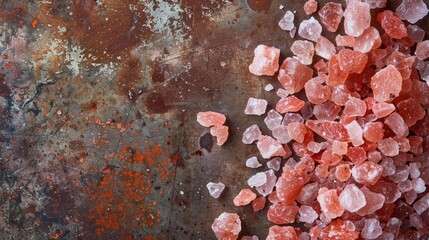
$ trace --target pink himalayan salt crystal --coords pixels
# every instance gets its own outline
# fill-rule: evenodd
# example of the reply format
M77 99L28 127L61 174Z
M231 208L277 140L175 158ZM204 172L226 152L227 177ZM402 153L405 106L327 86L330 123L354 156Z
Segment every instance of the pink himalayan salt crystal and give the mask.
M394 133L401 137L403 137L407 136L409 132L408 129L408 128L404 120L398 113L394 112L385 119L384 124L388 126Z
M314 120L309 120L306 122L306 126L315 133L325 139L331 142L334 140L349 142L350 140L349 133L348 135L347 130L341 123L332 121Z
M294 38L296 34L297 29L295 26L290 30L289 34L291 38Z
M318 21L313 17L310 18L310 19L302 21L299 26L298 32L299 36L305 39L315 42L318 40L321 35L322 29L322 27Z
M418 162L414 163L411 163L409 164L410 176L412 179L416 178L420 176L420 168L421 164Z
M272 135L278 142L282 144L286 144L290 142L292 139L289 135L288 133L287 126L281 125L276 127L272 130Z
M331 91L329 87L325 85L323 85L320 81L327 77L324 77L320 76L310 80L306 83L304 87L305 89L305 93L307 97L309 102L315 104L320 104L325 102L329 99L331 95Z
M423 41L425 35L425 31L416 25L408 25L407 28L407 33L410 38L415 42L418 43L422 41Z
M278 112L273 109L269 110L271 111L268 111L267 115L264 119L264 121L269 130L273 130L273 129L281 124L283 117Z
M333 43L332 43L326 38L322 36L320 36L316 43L315 48L316 55L328 60L336 53L336 49Z
M387 139L383 139L378 142L378 148L382 154L383 153L386 156L395 156L399 154L399 146L397 142L394 139L390 138L385 138Z
M367 160L367 157L365 149L361 147L349 147L348 149L347 156L351 162L355 164L355 165L359 165L366 160Z
M414 154L417 155L421 154L423 152L423 148L422 143L423 145L423 138L422 138L418 136L410 136L409 139L410 148L409 151Z
M354 230L353 229L350 225L350 221L346 221L342 219L335 219L324 228L320 231L320 235L318 236L314 235L314 231L313 233L310 229L310 236L314 239L339 240L353 240L358 239L359 235L359 232ZM319 228L316 225L315 228Z
M347 149L348 145L347 142L345 142L334 140L332 143L332 149L333 153L341 156L347 154Z
M306 120L310 119L313 115L312 105L308 102L305 102L303 107L301 108L300 112L303 118Z
M304 105L304 101L301 100L294 96L289 96L289 97L282 99L280 99L277 103L275 108L279 113L296 112L300 110Z
M321 104L317 105L314 106L313 111L314 116L319 120L322 120L333 121L337 118L339 113L341 109L342 108L331 101L328 101Z
M276 95L280 97L281 98L285 98L289 96L290 94L289 92L284 89L280 88L276 91Z
M384 130L383 128L384 124L380 122L368 122L364 125L363 132L363 136L366 140L371 142L376 143L383 139L384 135Z
M356 39L354 37L346 35L345 36L339 35L337 35L335 39L337 46L352 47L355 45Z
M328 167L329 166L333 166L337 164L337 163L341 161L342 157L338 155L334 154L331 147L328 147L322 154L321 158L320 160L322 164Z
M414 191L419 194L420 193L421 193L425 192L426 188L424 180L421 178L414 178L416 179L411 180L412 186Z
M262 135L259 139L258 144L257 142L257 147L263 158L268 159L275 156L282 156L286 155L286 152L282 145L277 141L273 138L269 136L266 136Z
M417 100L413 98L411 98L401 101L397 104L398 113L401 115L408 127L413 126L418 121L422 119L423 119L426 114L425 110Z
M359 116L364 116L366 112L367 108L366 103L362 100L358 98L352 97L350 97L348 101L345 103L345 107L343 113L344 114L350 117Z
M375 104L372 108L373 113L374 113L377 118L383 118L390 115L395 109L395 107L393 104L382 102Z
M299 210L299 216L298 220L301 222L312 224L319 216L317 213L311 206L301 205L300 209Z
M258 126L258 125L255 124L251 126L244 131L242 141L245 144L250 144L259 139L262 134Z
M366 188L362 188L361 190L365 198L366 205L356 212L361 216L372 214L378 210L382 208L385 201L385 197L381 194L377 193L375 193Z
M280 168L281 162L281 158L277 157L272 159L266 163L268 168L274 170L274 171L278 171Z
M252 207L255 213L256 212L262 210L265 206L266 202L266 198L265 196L261 196L252 201Z
M350 212L356 212L360 209L366 205L365 195L363 193L356 185L352 184L347 184L339 196L339 201L342 207L346 210Z
M321 148L321 147L320 143L314 142L315 141L310 141L307 146L307 149L312 152L315 153L316 153L320 152Z
M345 164L340 164L336 167L335 172L335 177L339 180L344 182L348 180L350 178L351 174L351 172L350 167L348 163L343 163Z
M264 172L266 176L267 180L268 181L264 184L260 186L255 188L258 192L260 194L264 196L266 196L272 193L274 187L277 181L277 177L275 175L274 171L270 169L270 170Z
M246 160L246 167L253 168L257 168L262 166L262 164L260 164L257 158L258 157L252 157Z
M342 216L344 212L344 210L339 201L339 196L338 198L337 190L333 189L329 189L325 187L321 187L323 188L320 188L318 193L317 200L319 203L322 211L325 216L330 219L334 219L334 218Z
M413 207L418 214L421 214L429 208L429 193L428 193L414 203L413 206Z
M304 124L303 123L295 122L296 123L291 123L287 126L288 134L291 138L297 142L302 143L303 143L305 135L306 135L308 131Z
M293 24L294 19L294 15L291 11L287 11L278 24L281 29L287 31L291 31L294 27L294 22Z
M299 235L298 240L310 240L310 234L307 232L303 232Z
M375 150L368 152L368 160L372 162L377 163L382 159L382 156L380 152Z
M417 22L419 20L425 17L428 13L428 9L426 5L423 0L403 0L396 10L396 12L399 18L403 20L407 20L409 22L413 24Z
M413 188L412 184L410 180L405 180L403 181L398 183L398 187L401 192L408 192L412 190Z
M380 8L384 8L386 5L387 0L363 0L363 2L365 2L369 4L371 9Z
M411 205L417 198L417 193L413 190L406 192L404 195L405 200L407 204Z
M282 123L282 125L287 126L289 123L294 122L299 122L303 123L304 121L303 117L300 114L296 113L286 113L284 116Z
M359 52L366 53L370 52L372 49L376 49L380 47L382 42L381 39L380 35L377 29L373 27L368 27L360 36L356 38L355 43L353 47L354 50Z
M273 226L269 228L269 232L267 237L266 240L298 240L297 234L294 228L290 226L282 226L284 227L277 226Z
M276 184L277 198L285 204L288 205L293 203L300 193L303 187L309 180L309 176L303 171L299 169L293 169L287 166L283 167L283 172L281 176L278 180Z
M310 205L316 198L317 197L319 188L318 183L314 182L308 184L303 187L299 195L298 196L297 201L302 204L306 205Z
M410 77L411 73L411 69L413 64L415 60L415 56L408 56L398 51L393 51L385 60L386 64L389 65L393 65L400 72L403 79L407 79Z
M268 102L264 99L251 98L253 97L249 98L245 109L244 112L247 115L255 115L259 116L265 113Z
M388 176L389 176L393 175L396 171L396 167L394 163L393 159L386 157L381 161L380 165L383 167L383 171L382 175L383 177Z
M326 75L328 70L328 66L324 60L322 59L320 59L320 60L316 62L313 66L316 70L319 76L322 75Z
M383 170L382 166L379 165L372 162L367 161L359 165L352 168L352 175L356 182L367 185L368 184L372 185L376 183L379 179L381 176Z
M361 73L363 70L368 60L368 56L365 54L358 51L356 51L348 49L343 49L338 52L337 57L338 55L338 61L340 69L346 72L355 73Z
M397 184L390 182L391 181L380 180L369 189L373 192L375 192L381 194L385 197L385 203L392 203L394 202L401 197L401 193L398 188Z
M428 40L421 42L417 43L416 49L415 52L416 57L421 60L424 60L429 57L429 40Z
M197 115L197 122L201 125L205 127L217 126L221 126L225 123L226 119L225 115L223 115L223 114L211 111L206 111L208 112L199 112Z
M218 146L222 146L226 141L228 137L229 133L228 132L228 127L226 126L215 126L210 128L210 133L211 135L216 137Z
M244 236L240 239L243 240L259 240L259 238L255 235L253 236Z
M305 83L312 78L313 70L307 66L303 64L297 59L288 57L283 62L279 70L278 79L281 84L286 91L291 94L301 91L304 87Z
M345 126L346 129L351 141L354 147L355 146L359 146L363 144L364 142L362 137L363 133L363 131L359 124L358 125L357 121L353 120L353 121Z
M338 55L333 55L330 60L328 64L328 72L329 72L327 81L326 82L328 86L333 87L339 86L343 84L347 78L349 73L349 72L341 70L339 64L339 62Z
M396 183L402 182L407 180L409 175L409 167L406 165L402 166L398 166L396 167L396 171L393 175L389 177L390 180Z
M264 172L260 172L256 174L249 178L247 182L250 187L256 187L264 185L267 181L267 178Z
M340 3L329 2L323 6L318 12L318 14L320 18L321 23L325 26L328 31L332 32L336 32L340 23L344 13L342 7Z
M313 13L317 11L317 5L318 5L316 1L314 0L307 0L309 1L305 2L304 6L304 10L307 15L311 15Z
M254 193L249 189L242 189L238 195L234 198L233 202L235 206L243 206L248 204L253 201L256 197L256 194Z
M209 182L206 186L208 190L210 195L214 198L219 198L224 189L225 189L225 185L222 183L221 182L217 183Z
M364 228L362 230L361 235L363 238L370 239L375 239L380 236L381 236L382 232L382 229L378 220L374 218L375 219L366 219Z
M234 213L229 213L223 212L219 217L215 219L211 227L215 234L217 239L228 240L236 240L241 230L241 221L238 215Z
M274 47L270 47L265 45L259 45L255 48L254 53L254 58L252 62L249 66L249 71L253 74L259 76L265 75L269 76L273 76L277 71L279 67L279 63L280 49Z
M345 33L350 36L357 37L362 34L364 30L370 27L371 17L370 11L370 7L368 3L362 2L355 0L353 0L348 3L344 13L344 23Z
M312 63L314 54L314 45L312 42L305 40L298 40L294 41L290 49L295 56L295 58L299 60L302 64L306 65L310 65Z
M390 100L398 96L401 90L402 84L402 77L399 71L392 65L388 65L388 66L379 71L371 78L371 82L370 84L374 94L374 99L380 102L385 102Z
M269 221L274 223L277 224L289 224L295 222L295 218L299 210L299 207L295 205L287 205L283 203L279 202L281 203L276 203L270 206L267 213L267 217Z
M337 86L332 89L331 100L331 101L340 106L344 106L346 101L352 96L350 91L347 87L346 85L341 85Z
M377 15L377 20L380 24L383 30L391 37L397 39L401 39L407 36L407 31L405 25L396 14L389 10L385 10Z

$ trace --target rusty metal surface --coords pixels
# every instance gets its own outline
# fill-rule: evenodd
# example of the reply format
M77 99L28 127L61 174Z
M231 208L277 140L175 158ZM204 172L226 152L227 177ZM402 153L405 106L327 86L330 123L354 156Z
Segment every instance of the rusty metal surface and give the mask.
M282 51L282 57L289 53L288 47L292 42L288 34L277 27L277 23L286 10L296 10L296 22L308 18L302 11L303 1L273 1L269 7L270 11L252 11L245 0L200 1L188 0L54 0L46 1L2 0L0 12L2 23L1 36L0 131L1 150L0 161L0 237L4 239L215 239L210 227L214 218L224 211L240 213L243 223L243 234L254 234L264 238L270 225L264 218L267 210L254 214L250 206L235 208L231 201L254 171L245 167L244 160L258 152L254 146L245 146L240 142L243 130L255 122L262 123L262 117L244 117L243 110L248 97L263 97L274 103L276 97L263 91L266 83L277 84L274 78L252 76L247 70L256 45L262 43L279 47ZM223 147L216 146L211 138L199 139L209 130L196 124L196 112L208 110L226 113L231 138ZM223 181L227 186L225 193L217 200L210 197L205 186L210 181ZM427 26L427 18L419 24Z

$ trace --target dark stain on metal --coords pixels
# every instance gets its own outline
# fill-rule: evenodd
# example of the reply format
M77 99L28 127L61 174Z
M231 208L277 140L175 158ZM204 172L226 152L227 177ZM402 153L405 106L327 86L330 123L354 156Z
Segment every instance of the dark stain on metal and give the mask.
M169 108L166 104L164 94L159 91L153 91L149 93L148 93L146 98L145 100L145 104L149 112L152 113L159 114L167 112Z
M199 144L201 148L206 150L207 152L211 152L211 150L213 146L213 139L212 135L208 132L207 132L199 138Z
M139 59L133 56L126 56L121 65L121 67L118 73L117 79L117 83L119 90L120 95L125 97L134 102L138 99L138 98L143 92L142 81L143 83L142 72L142 65Z
M250 8L255 11L260 11L269 10L271 5L271 0L247 0L247 2Z

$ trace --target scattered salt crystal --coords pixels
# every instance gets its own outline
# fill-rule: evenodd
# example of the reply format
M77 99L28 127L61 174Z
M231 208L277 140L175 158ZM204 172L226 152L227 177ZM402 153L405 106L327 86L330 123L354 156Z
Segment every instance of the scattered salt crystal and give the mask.
M288 11L287 11L278 24L280 28L287 31L291 31L294 27L294 22L293 24L294 18L294 14L292 12Z
M242 141L245 144L250 144L254 142L255 141L257 141L262 134L258 126L258 125L255 124L251 126L244 131Z
M312 42L305 40L297 40L295 41L294 41L290 48L296 59L298 59L301 63L305 65L309 65L312 63L314 54L314 45Z
M316 199L318 192L319 187L318 183L309 183L303 187L297 199L298 202L305 205L309 205Z
M322 30L322 27L318 21L313 17L310 18L310 19L302 21L299 26L298 33L302 38L316 42L319 38L321 34Z
M378 148L382 154L383 153L386 156L395 156L399 154L399 146L397 142L392 138L385 138L387 139L383 139L378 142Z
M264 172L260 172L256 174L249 178L247 182L250 187L258 187L263 185L267 182L267 178L265 173Z
M210 133L211 135L216 137L218 146L222 146L227 140L229 134L227 126L215 126L210 128Z
M423 60L424 60L429 57L429 40L425 40L427 41L418 42L416 47L415 54L418 59Z
M339 201L338 195L336 189L328 189L325 187L321 187L323 188L320 188L318 193L317 200L319 202L321 209L323 213L328 219L332 219L341 216L344 212L344 210Z
M362 230L361 234L363 238L370 239L375 239L378 237L382 234L382 229L378 220L376 219L366 219L364 228Z
M380 8L384 8L386 5L387 0L363 0L363 2L365 2L369 4L371 9Z
M272 84L267 84L264 88L265 91L269 92L273 90L274 88Z
M272 131L272 135L278 142L282 144L286 144L290 142L292 140L288 133L287 126L281 125L280 126L274 127L274 129Z
M280 168L281 162L281 158L277 157L272 159L266 163L268 168L274 170L274 171L278 171Z
M280 49L274 47L270 47L265 45L259 45L255 48L254 53L254 58L252 62L249 66L249 71L253 74L259 76L263 75L272 76L276 73L279 67L279 63Z
M318 12L318 14L322 23L327 29L327 30L331 32L335 32L337 30L342 18L344 13L342 7L340 3L329 2L323 6Z
M297 29L295 26L290 30L289 34L290 32L290 37L293 38L294 38L296 34Z
M249 98L245 109L244 112L247 115L257 115L259 116L265 113L268 102L264 99L260 99L254 98L250 97L252 98Z
M273 130L275 127L280 126L281 123L283 118L278 112L273 109L269 110L271 111L268 111L267 115L264 119L264 121L269 130Z
M423 41L425 35L425 31L416 25L411 25L411 24L407 26L407 33L408 35L413 41L418 43L419 42Z
M414 163L410 163L409 166L410 176L412 179L416 178L420 176L420 168L421 164L418 162Z
M383 170L382 166L379 165L372 162L370 162L366 161L360 165L352 168L352 175L356 182L360 183L361 184L374 184L378 181L381 176Z
M242 206L247 205L251 202L256 198L256 194L254 193L249 189L242 189L236 197L234 198L233 202L235 206Z
M417 198L417 194L414 190L410 190L412 191L409 191L404 194L404 198L405 198L407 204L411 205Z
M383 167L383 171L382 175L385 176L389 176L393 175L396 171L396 167L394 163L393 159L386 157L381 161L380 165Z
M206 187L207 187L208 190L210 195L214 198L219 198L221 194L225 188L225 185L222 183L221 182L217 183L209 182Z
M278 141L271 137L262 135L259 139L257 146L263 158L268 159L274 156L283 156L287 153L286 152L283 147Z
M308 150L314 153L318 153L321 149L321 147L320 143L319 143L312 141L310 142L309 142L307 146Z
M274 240L285 239L296 240L297 238L297 234L294 228L290 226L282 226L284 227L278 226L273 226L269 228L269 232L267 237L266 240Z
M393 132L399 136L404 137L408 135L408 128L404 120L398 113L394 112L386 118L384 122Z
M331 42L326 38L322 36L317 40L316 44L315 49L314 49L317 55L325 59L329 60L336 52L335 46L334 46L332 42Z
M316 1L314 0L307 0L309 1L305 2L304 6L304 10L307 15L311 15L313 13L317 11L317 5L318 5Z
M414 203L413 207L419 215L420 214L421 214L429 208L429 193L428 193Z
M246 166L250 168L257 168L263 165L261 164L260 164L257 158L258 157L252 157L246 160Z
M226 119L225 115L223 115L223 114L211 111L206 111L208 112L199 112L197 115L197 119L198 123L205 127L217 126L221 126L225 123Z

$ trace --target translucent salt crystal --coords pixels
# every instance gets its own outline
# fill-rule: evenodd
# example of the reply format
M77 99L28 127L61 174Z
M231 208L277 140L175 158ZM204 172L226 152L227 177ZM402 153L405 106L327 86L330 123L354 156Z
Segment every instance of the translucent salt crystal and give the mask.
M289 224L295 222L295 218L298 212L299 208L298 206L294 205L286 205L282 203L277 203L270 206L267 213L267 217L269 221L274 223L277 224Z
M276 183L277 179L273 170L269 170L264 172L266 176L267 179L266 183L258 187L256 187L256 189L258 192L260 194L264 196L271 194Z
M269 228L269 232L267 237L266 240L278 240L283 239L296 240L298 239L297 234L294 228L290 226L282 226L284 227L278 226L273 226Z
M339 201L339 196L338 198L337 190L333 189L328 189L325 187L321 187L323 188L320 188L318 193L317 200L319 203L322 211L325 216L330 219L333 219L340 216L344 213L344 210Z
M238 215L234 213L229 213L223 212L219 217L215 219L211 227L215 234L218 240L219 239L237 239L239 234L241 230L241 221Z
M291 123L287 126L288 134L291 138L297 142L302 143L303 143L305 135L306 135L308 131L304 124L303 123L295 122L293 123Z
M385 176L389 176L393 175L396 171L396 167L393 160L390 158L386 157L381 161L380 165L383 167L383 171L382 175Z
M220 113L209 111L206 112L199 112L197 115L197 122L201 125L205 127L218 126L220 126L224 124L226 120L226 116Z
M321 104L325 102L329 99L331 95L331 91L329 87L319 82L320 77L317 77L310 80L306 83L304 87L305 89L305 93L307 97L309 102L315 104Z
M281 124L283 117L278 112L273 109L269 110L271 111L268 111L267 115L264 119L264 121L269 130L273 130L273 129Z
M312 42L305 40L297 40L292 44L291 49L292 53L296 56L294 57L299 60L302 64L309 65L311 64L313 59L314 53L314 45Z
M417 193L423 193L426 189L424 180L421 178L416 178L411 181L413 188L413 190Z
M392 138L385 138L387 139L383 139L378 142L378 148L382 154L383 153L386 156L395 156L399 154L399 146L397 142Z
M349 142L350 140L349 134L348 134L347 130L341 123L332 121L314 120L307 120L306 125L308 128L318 135L327 140L331 142L334 140Z
M323 76L327 74L327 70L328 71L326 62L322 59L320 59L320 60L316 62L313 66L316 70L319 76Z
M385 60L386 65L391 65L395 67L400 73L403 79L408 79L409 77L410 79L412 66L416 58L415 56L409 56L402 53L398 51L393 51Z
M294 58L288 57L283 62L279 69L278 80L286 91L291 94L301 91L304 87L305 83L312 78L313 70L307 66L303 64L298 60Z
M276 184L277 198L285 204L289 204L293 203L296 198L297 198L303 187L309 180L309 176L306 173L299 169L294 169L284 166L282 175L279 178Z
M415 42L417 43L423 41L425 35L425 31L416 25L408 25L407 28L407 33L410 38Z
M365 221L365 225L361 233L362 237L363 237L367 239L375 239L381 235L382 233L382 229L378 220L376 219L366 219Z
M319 216L315 210L310 206L302 205L299 210L299 216L298 220L301 222L312 224Z
M408 128L404 120L398 113L394 112L385 119L384 124L388 126L394 133L401 137L404 137L408 135Z
M287 153L286 152L283 147L278 141L271 137L262 135L259 139L258 144L257 142L257 147L263 158L268 159L274 156L283 156Z
M417 162L418 163L410 163L409 165L410 177L414 179L415 178L419 177L420 175L420 166L421 164Z
M374 113L377 118L382 118L388 116L395 110L395 106L393 104L382 102L375 104L372 108L373 113Z
M338 52L337 57L338 63L340 70L341 70L347 73L361 73L364 69L366 65L368 60L368 56L365 54L358 51L356 51L349 49L342 49Z
M380 8L384 8L386 5L387 0L363 0L363 2L365 2L369 4L371 9Z
M308 150L314 153L318 153L321 149L321 147L320 143L319 143L312 141L310 142L309 142L307 146Z
M303 117L300 114L296 113L286 113L284 116L282 123L282 125L286 126L290 123L294 122L298 122L303 123L304 121Z
M404 24L396 14L389 10L385 10L377 15L377 20L380 24L383 30L391 37L396 39L400 39L405 37L407 36L407 32L405 24Z
M366 160L367 160L367 155L365 149L362 147L349 147L348 149L347 156L351 162L355 164L355 165L359 165Z
M280 88L276 91L276 95L280 97L281 98L285 98L289 96L290 94L289 92L284 89Z
M402 77L399 71L392 65L388 65L388 66L376 73L371 79L371 87L374 93L374 98L379 102L384 102L390 100L398 95L401 90L402 81Z
M346 8L344 12L344 23L345 33L350 36L357 37L362 34L364 30L368 28L370 25L371 20L370 7L368 3L362 2L355 0L353 0L348 3Z
M380 180L369 189L372 191L381 194L386 197L385 198L385 202L388 203L392 203L394 202L401 197L401 193L398 187L395 183L389 181L381 180Z
M398 183L407 180L409 175L409 167L406 165L402 166L397 166L396 168L396 172L388 178L391 180L396 183Z
M263 172L259 172L261 173L258 173L249 178L247 182L250 187L257 187L261 186L267 182L267 178L265 173Z
M222 146L226 141L228 137L229 133L228 132L228 127L226 126L215 126L210 128L210 133L211 135L216 137L218 146Z
M363 136L366 140L371 142L376 143L383 139L384 135L384 130L383 128L384 124L380 122L369 122L365 124L363 128Z
M331 100L334 103L339 106L344 106L345 102L351 97L351 93L349 89L348 89L346 85L340 85L338 86L337 86L332 89Z
M260 164L257 158L258 157L252 157L246 160L246 166L250 168L257 168L263 165L261 164Z
M399 233L399 230L402 225L402 221L400 219L393 217L389 219L385 227L385 230L388 232L393 233L396 237Z
M256 212L261 210L265 207L266 201L266 197L262 196L259 197L252 201L252 207L255 213Z
M257 115L259 116L265 113L268 102L264 99L259 99L250 97L248 101L245 109L244 112L247 115Z
M278 171L280 168L281 162L281 158L277 157L272 159L266 163L268 168L274 170L274 171Z
M420 215L416 213L414 213L409 216L411 226L415 227L417 229L421 229L423 228L425 223L423 223L423 221Z
M324 228L321 230L319 238L313 238L316 239L333 239L331 240L338 239L345 240L345 239L349 240L353 240L358 239L359 235L359 231L355 231L349 230L349 225L348 221L341 219L335 219Z
M305 102L303 107L301 108L300 112L303 118L306 120L310 119L313 115L312 105L308 102Z
M274 88L272 84L267 84L264 88L265 91L269 92L273 90Z
M282 144L286 144L290 142L292 139L289 135L288 133L287 126L281 125L276 127L272 130L272 135L278 142Z
M249 189L242 189L238 195L234 198L233 202L235 206L242 206L247 205L251 202L256 198L256 194Z
M417 44L415 52L416 57L421 60L424 60L429 57L429 40L424 40L426 41L418 42Z
M277 103L275 108L279 113L296 112L298 111L304 106L305 102L301 100L294 96L289 96L289 97L282 99L280 99Z
M355 43L353 46L353 50L359 51L363 53L367 53L371 51L373 49L375 49L381 46L382 41L379 33L377 29L373 27L369 27L358 37L356 38Z
M325 59L329 60L336 52L335 45L326 38L322 36L319 36L321 37L317 40L316 45L314 49L317 55Z
M380 152L375 150L368 152L368 160L372 162L377 163L382 159L382 156Z
M339 201L342 207L346 210L350 212L356 212L360 209L366 205L365 195L363 193L356 185L352 184L348 184L343 190L339 196Z
M335 140L332 143L332 149L333 153L334 153L341 156L347 154L347 146L348 146L347 142L343 142Z
M411 181L407 179L408 180L403 181L398 183L398 187L400 191L404 193L404 192L408 192L412 190L413 189Z
M298 240L310 240L310 236L309 233L305 232L303 232L299 235Z
M366 205L356 212L361 216L372 214L378 210L382 208L385 201L385 197L381 194L373 192L366 188L362 188L361 190L365 197Z
M428 9L424 1L422 0L403 0L396 10L396 12L400 19L405 20L413 24L417 22L419 20L425 17L428 13Z
M332 121L336 119L341 109L341 107L330 101L328 101L318 105L315 105L313 109L313 113L318 120L325 120Z
M374 184L378 181L381 176L383 170L382 166L379 165L372 162L370 162L366 161L360 165L352 168L352 175L356 182L360 183L361 184L370 184L370 185Z
M293 24L294 19L294 15L291 11L287 11L278 24L280 28L286 31L289 31L293 29L294 27L294 22Z
M417 155L421 154L423 151L423 145L422 147L423 142L423 138L418 136L411 136L407 139L409 140L410 147L409 151L414 154Z
M298 29L294 26L290 31L289 34L291 38L294 38L296 34L297 30Z
M313 13L317 11L317 5L318 5L316 1L314 0L307 0L309 1L305 2L304 6L304 10L307 15L311 15Z
M409 98L404 100L397 103L397 109L399 114L401 115L408 127L413 126L418 121L422 119L423 119L426 114L425 110L418 101L414 98Z
M262 134L258 126L258 125L255 124L251 126L244 131L242 141L245 144L250 144L259 139L259 138Z
M270 47L265 45L259 45L255 48L254 53L254 58L252 62L249 66L249 71L253 74L259 76L265 75L269 76L273 76L277 71L279 67L279 63L280 49L274 47Z
M310 19L302 21L299 26L298 33L302 38L315 42L317 41L320 36L322 31L322 27L318 21L313 17L310 18Z
M429 208L429 193L428 193L414 203L413 206L413 207L418 214L421 214Z
M354 37L346 35L345 36L337 35L335 39L337 46L353 47L355 45L355 41L356 41Z
M253 236L244 236L240 239L243 240L259 240L259 238L255 235Z
M341 86L346 80L350 72L340 69L339 63L339 59L337 55L333 55L330 60L328 64L328 71L329 73L328 78L326 82L328 86L333 87ZM337 104L338 104L335 100L331 100ZM334 97L334 95L331 96Z
M350 97L348 101L346 101L345 106L343 113L344 114L350 117L359 116L364 116L366 112L367 108L366 103L362 100L358 98Z
M346 129L351 141L354 146L359 146L363 144L364 142L362 137L363 133L363 131L359 124L355 120L345 126Z
M405 198L407 204L411 205L417 198L417 194L414 190L410 190L412 191L409 191L404 194L404 198Z
M327 2L318 12L318 14L320 18L321 23L325 26L328 31L332 32L336 32L340 23L344 13L341 4L332 2Z
M295 167L297 163L295 160L296 159L290 158L286 161L285 166L287 166L291 168L295 168Z
M318 193L319 186L318 183L309 183L303 187L299 195L298 196L297 201L302 204L307 205L311 204L316 198Z
M214 198L219 198L221 194L225 188L225 185L222 183L221 182L217 183L209 182L206 187L207 187L208 190L210 195Z

